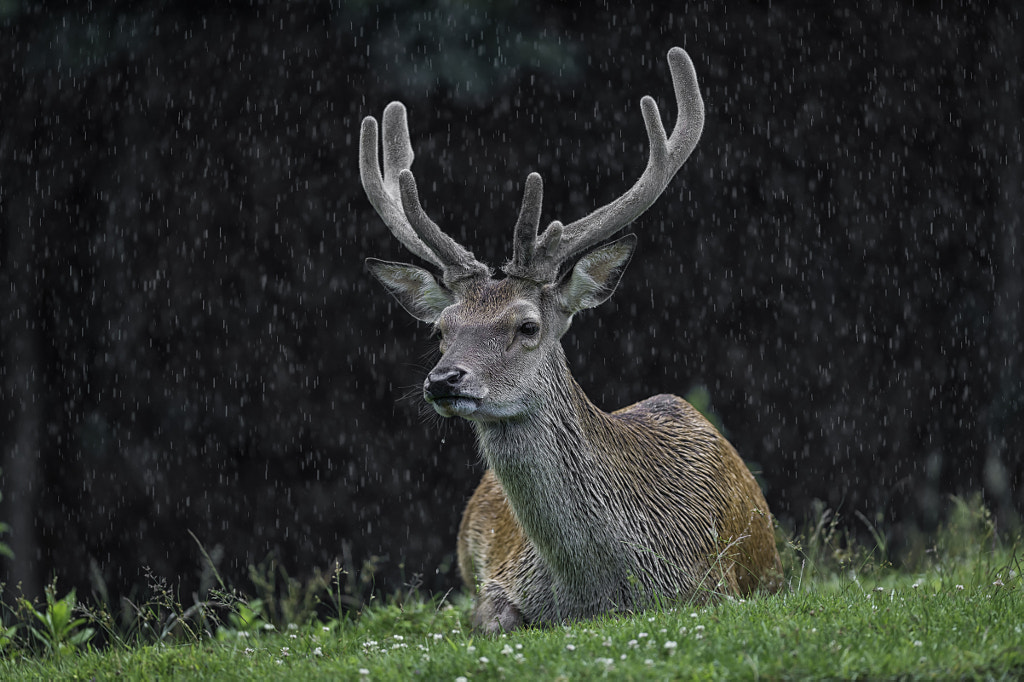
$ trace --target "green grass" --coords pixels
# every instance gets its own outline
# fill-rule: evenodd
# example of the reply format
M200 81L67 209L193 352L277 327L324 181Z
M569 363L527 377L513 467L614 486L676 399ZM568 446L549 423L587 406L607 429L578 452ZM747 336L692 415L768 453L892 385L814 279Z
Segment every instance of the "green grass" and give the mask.
M1006 560L1000 570L965 563L954 571L935 570L916 575L894 573L870 580L848 577L801 585L777 595L721 603L705 609L665 609L624 617L607 617L570 626L532 629L494 638L475 637L468 631L467 604L437 606L425 600L370 607L359 618L248 632L224 631L222 638L180 644L110 647L102 651L82 649L47 655L20 652L0 661L0 678L13 680L56 679L315 679L428 680L485 679L588 679L608 676L617 679L713 679L892 678L897 677L1014 679L1024 675L1024 591L1012 557L986 556L984 561Z
M24 604L29 616L14 642L0 648L0 680L88 679L185 679L192 680L277 679L342 680L639 679L1018 679L1024 676L1024 584L1017 542L1009 546L996 542L987 513L958 500L954 515L916 571L896 570L869 554L839 540L827 513L799 543L788 543L789 586L778 594L743 600L726 600L709 607L676 607L545 628L532 628L497 637L478 637L469 631L469 600L433 600L406 594L384 604L374 603L357 615L321 621L308 616L303 624L270 626L260 614L283 613L260 601L220 601L221 616L195 616L190 627L136 627L99 650L79 634L89 627L103 632L104 620L75 609L87 622L70 621L65 613L60 637L26 635L30 622L44 622ZM164 599L146 607L146 621L167 624L186 612ZM54 596L35 610L66 611Z

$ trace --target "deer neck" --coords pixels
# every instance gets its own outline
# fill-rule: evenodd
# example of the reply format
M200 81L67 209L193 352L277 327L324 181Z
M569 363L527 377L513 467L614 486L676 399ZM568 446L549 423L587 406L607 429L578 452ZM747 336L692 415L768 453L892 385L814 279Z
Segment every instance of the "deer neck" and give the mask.
M612 501L601 493L605 486L600 433L610 426L610 418L591 402L571 375L563 350L559 347L553 357L543 385L537 388L537 408L522 419L487 423L475 422L482 454L502 485L516 518L555 574L571 587L575 580L593 582L595 567L606 567L611 578L621 552L613 524Z

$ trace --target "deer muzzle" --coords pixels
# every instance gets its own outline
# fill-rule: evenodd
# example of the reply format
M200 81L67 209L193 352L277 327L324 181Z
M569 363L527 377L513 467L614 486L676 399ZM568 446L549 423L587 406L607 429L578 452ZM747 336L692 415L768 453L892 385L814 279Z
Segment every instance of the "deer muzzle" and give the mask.
M480 385L473 374L464 368L457 366L435 367L428 375L424 382L424 399L434 407L438 414L444 417L458 416L467 417L476 411L487 394L486 388Z

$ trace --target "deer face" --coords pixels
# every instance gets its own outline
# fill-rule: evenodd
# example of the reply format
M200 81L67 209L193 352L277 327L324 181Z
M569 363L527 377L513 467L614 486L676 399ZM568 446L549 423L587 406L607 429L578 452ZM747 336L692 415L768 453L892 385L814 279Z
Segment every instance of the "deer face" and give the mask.
M530 410L530 392L526 387L535 385L536 377L557 338L552 339L552 309L542 288L511 278L485 282L442 311L433 325L442 355L424 381L424 397L442 417L456 416L481 420L512 418Z
M385 108L380 132L377 120L370 115L362 121L359 148L360 177L370 202L401 244L441 272L440 282L428 271L416 266L366 259L370 270L413 316L432 325L440 337L441 359L426 378L423 395L443 417L458 416L477 421L513 419L535 411L544 383L554 380L554 356L561 352L558 342L576 312L598 305L611 295L633 250L636 238L631 235L587 252L625 227L655 201L694 149L703 127L704 110L692 62L681 48L672 48L667 55L679 115L671 134L667 134L655 100L647 96L640 103L650 146L648 163L641 177L620 197L568 225L555 219L541 232L542 179L536 172L527 176L520 212L514 228L512 258L502 269L508 278L495 280L490 269L431 220L423 210L411 166L414 158L405 106L394 101ZM562 277L565 267L575 261L570 275Z
M586 254L561 283L541 284L513 276L502 279L478 278L453 291L437 282L427 270L410 265L368 259L368 267L411 315L433 326L442 356L424 380L424 397L442 417L458 416L479 422L521 418L540 408L541 386L550 381L559 342L577 311L598 305L612 294L633 251L636 239L631 235Z

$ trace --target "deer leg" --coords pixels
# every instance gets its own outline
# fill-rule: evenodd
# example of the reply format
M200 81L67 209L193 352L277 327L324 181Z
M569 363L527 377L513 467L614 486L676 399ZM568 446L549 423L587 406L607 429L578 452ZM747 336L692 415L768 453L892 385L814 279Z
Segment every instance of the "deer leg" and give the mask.
M509 599L505 590L493 581L487 581L481 588L478 596L472 619L473 629L484 634L489 635L507 632L522 626L524 622L521 612L515 604Z

